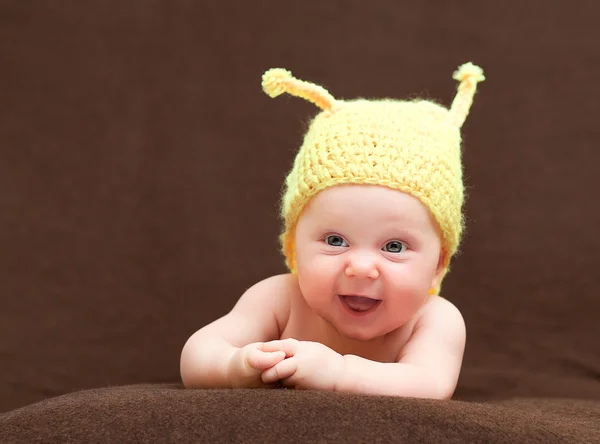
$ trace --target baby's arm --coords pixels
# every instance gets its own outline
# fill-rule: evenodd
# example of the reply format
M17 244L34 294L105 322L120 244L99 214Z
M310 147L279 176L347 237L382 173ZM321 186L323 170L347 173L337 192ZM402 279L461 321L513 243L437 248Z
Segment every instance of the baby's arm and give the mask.
M182 350L180 364L181 377L185 388L210 388L255 387L264 386L260 377L262 370L271 367L286 357L283 352L262 352L262 342L279 339L280 333L280 324L286 317L290 279L289 275L279 275L264 280L256 284L245 292L234 307L231 312L199 330L188 339Z
M462 316L456 307L448 301L440 297L435 297L425 309L415 326L412 336L402 352L398 363L379 363L351 355L345 355L345 370L336 390L384 395L444 399L452 398L461 368L466 338L465 324Z

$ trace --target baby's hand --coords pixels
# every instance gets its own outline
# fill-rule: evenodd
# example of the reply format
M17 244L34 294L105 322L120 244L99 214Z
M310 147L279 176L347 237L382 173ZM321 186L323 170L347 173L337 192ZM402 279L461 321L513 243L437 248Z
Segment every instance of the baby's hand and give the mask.
M268 342L264 344L263 350L268 351L283 350L286 355L285 359L262 372L262 381L268 384L281 380L285 386L301 389L313 389L334 391L345 370L345 358L341 355L325 345L316 342L300 341L291 338L282 340Z
M264 387L265 383L261 379L262 372L285 359L285 351L265 351L263 343L258 343L252 343L240 348L232 355L229 365L229 379L233 388L249 388Z

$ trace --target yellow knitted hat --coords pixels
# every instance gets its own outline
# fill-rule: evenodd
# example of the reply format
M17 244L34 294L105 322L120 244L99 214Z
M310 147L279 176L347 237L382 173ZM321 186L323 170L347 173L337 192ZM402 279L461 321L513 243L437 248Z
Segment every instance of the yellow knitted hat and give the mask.
M294 78L289 71L278 68L268 70L262 77L262 89L272 98L285 92L312 102L322 110L311 123L286 181L281 211L286 226L280 238L287 265L292 272L296 272L294 233L298 218L309 200L322 190L339 184L368 184L381 185L407 193L419 199L430 211L442 232L442 247L445 253L444 275L448 270L450 260L458 248L463 228L462 208L464 197L462 174L460 129L469 112L478 82L485 80L481 67L466 62L455 72L453 78L459 81L458 91L450 109L426 100L401 101L388 99L378 100L359 99L350 101L337 100L323 87Z

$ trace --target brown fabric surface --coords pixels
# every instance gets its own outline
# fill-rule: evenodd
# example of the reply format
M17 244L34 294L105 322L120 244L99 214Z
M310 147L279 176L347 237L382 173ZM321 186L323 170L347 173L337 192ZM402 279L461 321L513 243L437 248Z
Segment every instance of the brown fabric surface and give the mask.
M164 0L31 2L4 0L0 6L0 412L75 390L121 384L177 382L180 347L193 331L228 311L243 291L259 279L285 270L277 245L277 204L281 185L315 107L295 98L268 99L260 89L260 76L268 67L289 67L297 76L321 83L340 98L425 96L449 105L457 86L450 74L460 63L470 60L484 67L487 75L464 129L464 165L468 189L467 234L442 291L464 314L468 331L467 350L456 399L485 400L520 396L600 399L599 261L600 189L598 54L600 2L592 0L573 2L518 1L411 2L406 1L248 2ZM17 417L40 421L32 412L57 405L58 425L77 414L68 401L98 399L98 408L154 396L179 406L189 399L223 414L219 393L132 391L94 392L56 400L2 418L14 425ZM425 428L430 416L453 430L467 429L461 412L480 411L490 429L496 413L525 428L529 423L508 408L455 403L449 412L435 404L396 400L397 409ZM289 404L270 405L275 396L289 401L332 399L326 394L253 394L247 399L266 404L275 413ZM143 410L133 419L144 423Z
M105 442L136 443L259 442L263 443L300 442L345 442L510 443L587 443L600 442L600 401L535 399L507 401L495 404L454 401L440 401L362 396L335 393L286 390L183 390L173 386L128 386L85 391L54 398L0 415L0 441L5 444L20 442L69 443L88 443Z

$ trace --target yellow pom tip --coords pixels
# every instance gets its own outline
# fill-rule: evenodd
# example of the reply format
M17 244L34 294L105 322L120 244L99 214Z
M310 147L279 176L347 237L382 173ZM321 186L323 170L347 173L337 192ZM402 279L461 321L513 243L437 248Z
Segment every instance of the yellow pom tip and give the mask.
M484 72L482 68L469 62L462 65L454 72L453 77L456 80L462 82L468 79L472 79L477 82L481 82L485 80Z
M460 66L453 74L453 78L459 81L458 91L454 99L450 109L450 123L459 128L462 126L470 110L477 87L477 83L486 80L482 68L469 62Z
M290 71L280 68L274 68L267 71L263 74L262 81L262 86L265 93L271 97L274 98L286 92L286 83L291 79L293 79L292 74Z

